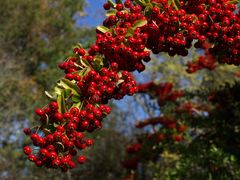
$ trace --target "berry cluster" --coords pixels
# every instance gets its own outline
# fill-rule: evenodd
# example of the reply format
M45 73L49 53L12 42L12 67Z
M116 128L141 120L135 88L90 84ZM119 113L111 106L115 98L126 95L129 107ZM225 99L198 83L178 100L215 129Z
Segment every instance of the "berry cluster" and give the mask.
M187 70L185 70L189 73L193 73L204 68L205 68L211 71L212 69L213 71L216 67L216 60L213 55L209 52L209 48L212 46L208 43L204 43L202 46L202 47L204 50L205 54L204 56L202 55L198 57L197 61L192 62L188 62L187 66Z
M191 47L191 44L194 38L195 39L197 35L193 28L189 29L190 24L193 22L193 17L187 15L185 10L183 9L178 10L169 4L167 0L161 1L153 1L153 9L149 10L148 17L149 15L148 21L148 25L143 28L143 32L147 33L149 36L147 42L146 47L152 50L153 53L157 54L161 52L167 52L171 57L177 54L185 57L188 53L187 49Z
M183 140L183 134L187 128L187 126L183 124L180 120L175 120L168 117L162 116L161 117L157 117L144 120L145 121L140 121L136 123L136 128L143 128L149 125L153 126L153 127L158 125L161 124L161 128L160 129L164 129L164 133L163 132L163 130L161 130L162 132L158 132L156 136L156 134L150 136L150 138L152 137L156 138L156 142L162 142L164 138L165 139L169 139L167 140L173 139L173 140L178 142Z
M59 108L57 102L54 101L49 103L49 104L45 109L37 108L35 112L40 118L41 126L36 127L38 130L25 128L24 130L25 134L31 137L35 149L39 152L35 153L30 146L25 146L24 149L25 154L28 155L29 160L33 161L37 166L45 166L48 168L61 168L62 171L66 171L70 168L74 168L76 166L72 158L77 155L78 151L86 148L93 145L93 140L85 138L82 132L86 130L91 132L93 128L99 128L101 122L98 120L93 120L93 118L91 122L88 118L91 111L89 111L90 104L86 105L86 110L80 110L76 107L71 108L70 111L63 114L58 112ZM104 109L109 109L109 106L101 106L93 112L101 113L107 111ZM81 164L86 161L86 157L81 154L78 158L78 162ZM40 134L44 133L45 136L41 137Z
M104 67L100 69L99 73L93 70L89 71L87 75L83 77L83 79L79 81L76 82L78 86L80 89L82 97L82 101L88 101L94 104L95 103L104 103L104 104L108 103L108 100L112 98L118 99L122 99L126 94L131 95L135 94L137 92L137 88L136 83L133 79L131 74L127 71L123 71L119 72ZM116 63L111 63L114 64Z
M122 160L122 164L125 168L130 169L136 169L140 159L138 159L140 158L135 155L141 150L142 144L138 143L134 143L132 144L128 144L126 147L126 153L130 155L131 156L133 157L130 157L127 159L123 161Z
M176 99L183 96L182 91L173 91L171 83L164 83L157 85L153 82L137 86L130 72L137 70L141 73L145 68L144 62L150 62L150 49L153 53L166 52L171 56L178 55L186 56L193 42L197 42L193 45L197 48L204 48L204 42L209 41L210 45L209 52L206 56L199 59L198 66L205 67L211 69L215 66L213 60L215 58L220 62L225 62L231 64L239 65L240 29L240 13L235 13L236 7L231 1L223 0L198 0L200 1L188 0L182 1L176 0L172 1L164 0L148 0L136 1L127 0L123 3L116 4L109 0L104 6L108 16L104 21L102 26L98 26L96 30L97 32L96 42L86 51L79 45L73 49L74 54L58 65L64 71L65 77L58 81L57 85L54 89L53 95L46 93L51 100L47 107L36 109L36 113L39 117L41 125L35 127L37 129L24 129L25 134L31 137L32 142L35 147L25 146L24 151L28 158L38 166L45 166L48 168L60 168L64 172L71 168L75 168L74 157L81 150L93 144L93 140L84 138L84 132L91 132L102 127L102 119L109 114L111 109L107 104L110 99L120 99L127 95L132 95L137 92L139 87L139 92L148 92L152 95L158 97L158 102L161 107L168 101L176 101ZM171 133L166 135L159 135L163 138L171 139L172 138L176 141L182 141L182 136L175 133L182 133L186 128L180 127L182 123L167 119L156 122L144 123L147 125L153 123L152 125L161 124L167 129L171 129ZM80 165L86 161L86 157L82 155L77 158ZM193 68L189 64L190 72L196 71L199 67ZM210 58L210 54L214 56Z
M84 131L91 132L102 127L102 119L108 115L111 111L111 107L107 106L108 100L113 98L120 99L127 95L132 95L137 92L137 88L136 83L133 79L132 75L127 71L119 70L119 65L115 62L109 62L102 58L102 57L98 50L97 45L90 47L87 53L81 46L77 46L73 51L74 55L68 58L63 62L59 64L59 68L65 71L65 78L61 79L55 89L54 96L56 96L57 101L50 102L47 108L37 108L36 113L40 118L41 124L38 129L44 134L42 138L37 131L26 132L26 134L30 136L34 146L40 147L37 153L33 154L25 151L31 161L35 162L38 167L44 165L49 168L60 168L64 171L75 167L74 162L72 157L77 155L77 150L82 150L87 146L91 146L94 142L90 139L84 140ZM84 156L79 156L78 161L80 163L84 163L86 159ZM72 164L71 165L64 163L67 156L69 160L65 162ZM42 151L46 152L44 156L41 153ZM51 149L46 148L50 145ZM54 98L51 94L50 98ZM49 158L49 156L53 154L55 154ZM54 163L58 162L58 166Z
M77 150L81 150L93 144L93 139L86 139L85 141L83 131L91 132L102 127L102 119L111 112L111 108L109 106L105 105L110 98L121 99L125 94L132 95L138 90L136 84L131 75L128 71L118 71L118 65L114 61L108 68L103 67L96 71L87 67L82 69L77 67L76 63L79 59L71 57L65 62L60 64L60 68L64 70L66 74L64 79L61 80L58 88L63 87L62 91L70 90L69 96L61 95L56 98L63 101L53 101L49 103L48 107L44 108L36 108L36 114L40 117L41 125L38 129L45 134L42 138L37 131L25 130L25 133L30 136L34 146L41 147L36 154L34 154L27 150L25 152L31 161L35 162L38 167L44 165L49 168L61 168L63 172L75 167L72 157L77 155ZM80 163L84 163L86 159L84 156L79 156L78 161ZM30 149L27 145L25 149ZM80 63L78 64L82 65L85 63ZM81 106L77 104L81 102ZM61 106L65 106L64 110Z
M185 112L190 115L194 115L192 114L198 112L200 113L201 112L205 112L209 113L211 112L211 108L208 106L204 104L200 104L191 102L187 102L180 104L176 109L176 113L181 113Z
M182 91L178 90L173 91L173 87L172 83L168 82L164 83L156 84L153 82L148 82L150 83L140 84L138 86L138 92L141 93L148 93L149 95L153 95L153 96L158 98L158 102L159 106L163 106L167 101L176 101L176 99L181 97L184 95Z
M124 4L117 4L112 8L115 10L115 14L108 17L104 20L103 24L105 28L110 28L106 31L101 32L101 28L98 29L97 34L98 32L96 44L99 46L99 50L105 57L109 62L118 62L120 70L124 70L131 71L138 70L139 72L144 71L145 67L142 61L146 62L150 61L150 51L145 50L145 45L148 38L148 34L142 32L140 27L142 27L147 23L146 18L143 14L142 7L139 5L133 5L130 0L126 0ZM105 10L110 10L110 6L107 2L104 6Z
M127 156L126 158L123 162L122 160L122 165L127 169L132 170L137 169L137 168L139 164L140 163L147 160L152 160L152 161L156 160L159 154L158 153L159 149L157 148L153 148L154 145L157 144L155 137L155 135L151 134L145 134L138 137L137 136L137 141L138 142L129 144L126 146L126 150Z
M238 9L238 14L235 13L236 9L236 5L232 2L227 0L209 0L199 1L189 0L188 3L183 5L182 8L186 10L189 13L194 13L197 18L193 25L195 29L198 34L198 42L194 47L201 47L202 42L201 39L203 37L207 39L212 46L209 50L211 54L215 56L219 62L223 62L225 63L239 65L240 45L240 15Z
M178 4L170 2L166 0L152 0L152 9L145 15L149 17L147 26L142 27L143 31L149 35L147 42L146 47L152 50L153 53L166 52L171 56L178 55L185 56L188 54L188 50L192 45L193 42L195 42L194 46L197 48L201 48L203 43L207 41L211 42L211 47L210 52L216 57L218 61L232 64L239 65L240 43L240 23L239 12L235 15L236 5L231 3L226 0L208 0L194 1L196 0L180 1Z

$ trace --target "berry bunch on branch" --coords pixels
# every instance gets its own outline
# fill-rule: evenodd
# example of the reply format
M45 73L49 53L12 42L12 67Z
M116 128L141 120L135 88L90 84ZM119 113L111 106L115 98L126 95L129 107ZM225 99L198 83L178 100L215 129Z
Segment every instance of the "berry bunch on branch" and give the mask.
M136 71L141 72L145 69L145 62L151 61L150 52L157 54L161 52L166 52L171 56L177 55L186 56L193 43L196 48L201 48L206 40L210 44L209 53L219 61L231 64L239 65L240 29L240 13L235 13L237 1L219 0L202 0L198 1L188 0L181 1L177 0L137 0L115 1L109 0L104 6L107 16L102 25L96 28L96 42L87 51L78 44L73 50L73 54L63 62L58 65L64 72L66 76L59 80L52 93L45 92L50 101L46 106L36 109L36 114L38 117L39 125L29 128L24 129L25 134L31 138L34 147L25 146L24 151L28 158L38 166L44 166L48 168L59 168L64 172L75 167L74 156L78 156L77 161L81 164L86 161L86 157L78 154L81 150L93 145L93 140L84 137L87 132L92 132L97 129L101 129L103 120L112 110L107 104L110 99L120 99L127 95L133 95L139 90L130 72ZM148 88L153 89L153 94L157 95L161 94L158 104L162 105L168 100L175 100L183 95L181 91L172 91L172 84L166 84L156 85L152 84ZM139 91L145 91L142 86ZM220 49L222 53L215 53L219 51Z

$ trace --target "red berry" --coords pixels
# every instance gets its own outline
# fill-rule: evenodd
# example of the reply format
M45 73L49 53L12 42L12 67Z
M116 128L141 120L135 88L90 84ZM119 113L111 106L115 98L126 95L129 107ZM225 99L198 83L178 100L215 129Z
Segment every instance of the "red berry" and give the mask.
M118 70L118 64L116 62L112 62L114 63L110 63L112 64L110 65L112 70L114 71Z
M70 168L75 168L76 166L76 164L72 161L68 161L68 164Z
M70 119L72 115L68 112L65 112L63 116L65 119Z
M59 125L56 130L57 131L63 133L65 130L63 126Z
M48 150L43 148L39 151L39 152L42 157L46 157L48 154Z
M51 144L47 146L46 149L50 152L55 151L55 146L54 146Z
M179 126L178 131L180 132L184 132L187 128L188 127L184 125L180 125L182 126Z
M70 122L67 126L66 128L71 131L78 129L77 128L76 124Z
M86 157L82 155L78 157L78 163L81 164L85 163L86 161Z
M42 116L46 113L45 112L44 110L40 108L36 108L35 112L38 116Z
M56 111L58 109L58 105L57 102L54 101L50 103L49 106L53 111Z
M69 73L65 75L65 78L71 80L75 79L74 78L74 75L70 73Z
M36 162L37 159L35 155L33 154L29 154L28 157L30 161L35 162Z
M25 135L30 135L31 134L31 130L28 128L24 128L23 133L24 131Z
M70 114L72 114L74 116L78 116L79 112L79 109L76 107L72 107L70 110Z
M81 140L85 137L84 136L81 132L76 132L74 135L74 136L76 139L77 140Z
M88 146L92 146L94 143L95 142L91 139L87 139L86 142L87 147Z
M47 155L48 158L53 160L54 159L57 157L57 153L53 151L54 152L49 152Z
M78 54L81 56L84 56L86 52L85 51L83 48L79 48L78 50Z
M123 10L123 4L117 4L115 8L119 11Z
M89 125L89 122L86 120L82 122L81 126L83 129L87 129Z
M43 165L43 161L39 160L36 160L35 162L36 166L41 167Z
M59 159L54 159L52 162L53 167L55 167L56 168L60 166L61 162Z
M109 10L110 8L110 4L109 3L105 3L103 6L105 10Z
M31 149L29 146L25 146L24 148L24 152L26 155L30 155L32 150Z
M35 133L31 135L31 139L34 141L40 140L38 139L40 138L38 134Z
M54 118L58 121L62 121L63 117L63 115L61 113L57 112L54 114Z

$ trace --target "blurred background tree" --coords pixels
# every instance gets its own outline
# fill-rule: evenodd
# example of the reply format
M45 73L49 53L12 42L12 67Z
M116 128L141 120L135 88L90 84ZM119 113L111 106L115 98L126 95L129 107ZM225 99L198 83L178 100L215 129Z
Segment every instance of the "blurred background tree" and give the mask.
M192 49L189 56L184 58L176 57L170 57L167 55L157 55L152 62L148 64L146 71L143 72L139 80L141 83L152 82L159 84L168 82L172 83L174 89L183 91L185 95L175 102L170 101L162 106L158 106L158 100L161 99L161 94L155 97L145 93L134 96L135 102L135 107L141 108L145 113L145 120L142 115L142 121L146 121L154 117L164 116L172 118L178 122L180 118L188 126L184 142L172 142L171 137L161 142L156 143L152 148L157 149L158 158L153 160L144 159L144 155L151 154L151 152L145 153L146 149L151 149L151 145L147 144L152 140L146 139L142 140L142 149L135 154L140 160L134 172L138 174L138 179L152 179L156 180L175 179L183 180L197 179L219 179L223 180L228 179L240 179L240 155L238 150L240 145L239 136L239 129L240 125L239 118L239 91L239 76L240 68L236 66L223 64L217 64L214 70L203 69L193 73L187 73L187 64L198 59L202 54L202 49ZM142 129L135 130L133 142L146 134L151 135L164 132L163 124L159 123L154 126L149 125ZM189 114L187 113L183 114L176 111L177 108L188 102L199 105L207 105L212 110L206 111L193 111ZM215 99L209 100L213 94ZM134 120L141 120L137 118ZM129 155L128 158L133 157Z

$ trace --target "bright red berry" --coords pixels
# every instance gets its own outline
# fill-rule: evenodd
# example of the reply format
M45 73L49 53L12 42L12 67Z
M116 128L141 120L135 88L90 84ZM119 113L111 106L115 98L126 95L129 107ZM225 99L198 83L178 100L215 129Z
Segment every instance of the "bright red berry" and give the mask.
M86 161L86 157L82 155L78 157L78 163L81 164L85 163Z
M29 146L25 146L24 148L24 152L26 155L30 155L32 151L32 150Z

